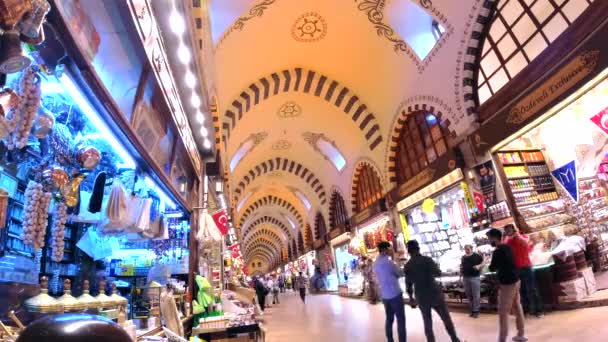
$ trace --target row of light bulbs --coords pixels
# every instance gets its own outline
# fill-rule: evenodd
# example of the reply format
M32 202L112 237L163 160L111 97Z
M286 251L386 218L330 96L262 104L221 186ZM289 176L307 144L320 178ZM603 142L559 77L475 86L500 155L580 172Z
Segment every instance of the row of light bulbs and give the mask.
M177 35L180 41L177 51L177 55L180 62L186 66L187 70L184 76L184 81L187 87L191 89L192 93L190 103L197 111L195 118L200 127L199 133L204 138L203 147L207 150L211 148L211 142L208 137L209 133L206 127L204 126L205 118L203 114L200 110L201 100L196 91L197 79L194 73L190 70L189 66L192 59L192 54L190 50L182 40L182 37L186 30L186 25L183 16L178 12L175 9L171 14L169 19L171 23L171 29L173 33Z

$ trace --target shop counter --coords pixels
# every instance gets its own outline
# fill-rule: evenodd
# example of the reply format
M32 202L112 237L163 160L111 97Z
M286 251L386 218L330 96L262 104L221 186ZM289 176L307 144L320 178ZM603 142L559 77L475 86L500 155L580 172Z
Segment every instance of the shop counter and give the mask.
M209 329L193 328L192 335L195 335L206 341L247 341L264 342L264 333L259 324L253 324L251 325L247 325L232 327L213 329Z
M137 339L138 341L142 340L146 337L153 336L163 336L165 335L162 325L157 327L152 328L145 330L137 330ZM191 315L181 319L182 324L184 327L184 332L186 336L189 336L192 330L193 316Z

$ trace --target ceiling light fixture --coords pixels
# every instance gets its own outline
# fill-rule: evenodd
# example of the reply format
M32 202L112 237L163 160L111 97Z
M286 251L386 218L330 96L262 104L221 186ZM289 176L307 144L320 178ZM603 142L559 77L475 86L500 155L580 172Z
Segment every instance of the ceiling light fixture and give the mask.
M203 145L205 149L210 149L211 147L211 141L210 143L209 139L205 139Z
M198 95L197 94L193 94L191 98L191 103L193 107L199 107L201 105L201 101Z
M178 57L180 61L181 62L186 65L190 63L191 62L191 58L192 56L190 51L187 46L182 43L180 43L180 44L177 51Z
M201 126L200 133L201 135L206 138L207 137L209 132L208 132L207 128L203 126L202 128Z
M203 114L199 111L198 111L195 116L198 123L201 124L205 122L205 118Z
M185 31L185 22L183 16L178 12L174 10L170 15L169 20L171 24L171 31L177 35L182 35Z
M187 71L184 77L185 85L192 89L195 87L196 83L196 78L192 72L188 71Z

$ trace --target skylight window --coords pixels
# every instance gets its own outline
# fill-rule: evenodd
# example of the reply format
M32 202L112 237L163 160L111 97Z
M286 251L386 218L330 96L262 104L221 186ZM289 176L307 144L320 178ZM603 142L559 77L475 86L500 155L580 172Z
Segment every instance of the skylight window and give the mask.
M445 32L445 28L420 6L411 0L395 0L388 3L386 11L388 23L414 51L420 60L424 60L441 38Z
M289 216L283 214L283 217L288 221L292 228L293 229L295 230L296 228L296 224L291 220Z
M297 191L296 189L295 194L300 200L304 205L309 212L311 208L311 205L306 196L299 191Z
M251 196L253 193L253 191L249 192L241 199L242 200L238 203L237 208L237 213L238 211L239 213L243 206L246 202Z
M232 173L238 164L247 153L251 150L254 145L253 139L248 139L245 143L241 145L237 151L235 153L230 163L230 169Z
M333 144L326 140L322 138L320 138L317 143L317 145L320 150L329 161L331 161L338 171L342 171L346 164L346 160L337 148Z

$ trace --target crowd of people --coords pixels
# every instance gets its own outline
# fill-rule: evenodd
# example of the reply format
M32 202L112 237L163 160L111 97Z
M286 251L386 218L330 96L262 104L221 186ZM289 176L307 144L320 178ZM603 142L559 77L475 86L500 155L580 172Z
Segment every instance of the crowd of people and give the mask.
M409 240L406 245L409 258L402 268L397 266L392 245L386 241L380 242L377 246L379 254L374 261L366 257L362 257L358 267L365 280L361 295L365 296L372 304L382 300L386 316L385 333L388 342L393 342L393 324L397 321L398 342L406 342L405 302L400 279L405 276L405 287L409 306L420 309L423 320L425 334L428 342L435 342L433 327L432 310L438 314L452 342L460 342L446 302L444 293L441 286L436 279L441 275L441 271L433 259L421 254L419 244L416 240ZM541 318L543 310L530 257L531 245L528 237L520 232L516 226L508 224L503 229L489 228L485 234L495 248L490 259L475 252L473 246L467 244L464 248L465 252L461 260L461 276L470 311L470 317L478 319L480 312L481 272L486 266L495 273L499 285L498 302L498 342L507 341L509 330L508 317L511 312L515 315L517 332L512 341L527 341L525 334L525 313ZM310 282L313 290L317 287L321 269L316 268L314 276L309 280L302 272L286 275L282 274L254 277L251 285L255 290L258 303L262 311L267 307L267 296L272 295L272 305L280 305L280 294L289 291L298 292L303 303L306 301L306 293Z
M280 304L280 294L289 291L298 292L303 303L305 303L306 291L308 287L308 278L300 271L297 276L295 273L286 276L282 274L276 275L259 276L252 278L250 286L255 290L257 303L263 312L268 306L269 308L267 296L272 295L272 305L276 305Z

